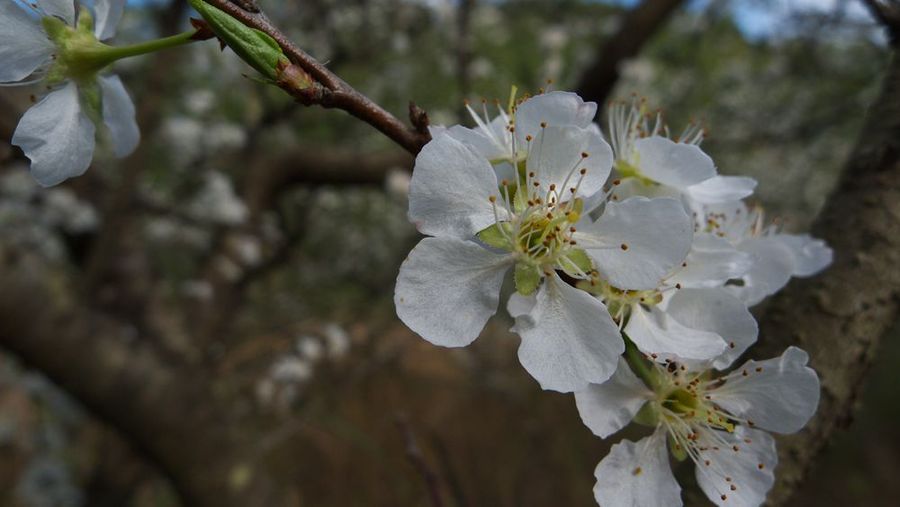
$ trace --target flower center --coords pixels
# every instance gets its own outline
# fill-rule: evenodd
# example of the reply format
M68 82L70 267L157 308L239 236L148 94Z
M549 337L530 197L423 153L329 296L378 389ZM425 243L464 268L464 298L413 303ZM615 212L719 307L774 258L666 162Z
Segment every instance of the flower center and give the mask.
M519 220L515 222L514 246L521 259L537 266L543 266L549 264L555 264L575 242L572 238L579 213L573 211L567 212L563 209L558 209L554 206L540 206L533 209Z
M70 26L60 19L52 16L42 17L42 24L47 34L57 47L57 51L54 57L54 62L47 74L47 82L52 85L70 79L77 81L84 81L92 78L101 70L115 60L108 56L109 47L97 40L93 32L93 19L88 9L82 7L78 15L77 23L75 27Z
M494 210L495 224L476 234L481 241L493 247L511 252L516 255L516 283L518 292L527 295L535 290L544 274L559 269L574 278L588 279L594 275L592 263L586 252L576 247L576 242L573 238L576 231L576 224L580 220L584 204L582 199L574 198L576 187L572 189L573 198L561 203L555 184L550 185L545 195L541 195L541 185L535 178L534 172L525 175L517 185L510 185L506 179L502 181L500 187L500 203L496 195L489 198Z
M695 464L698 472L710 478L721 500L726 501L730 495L745 486L729 475L722 463L724 459L734 459L727 455L745 452L743 447L752 442L748 439L739 440L733 437L737 424L753 426L752 422L728 414L711 401L710 393L724 384L724 380L712 380L704 373L690 372L682 365L670 361L654 367L660 379L657 399L652 404L658 423L665 427L669 436L669 447L673 455L679 460L690 458ZM765 464L759 463L756 468L763 471Z

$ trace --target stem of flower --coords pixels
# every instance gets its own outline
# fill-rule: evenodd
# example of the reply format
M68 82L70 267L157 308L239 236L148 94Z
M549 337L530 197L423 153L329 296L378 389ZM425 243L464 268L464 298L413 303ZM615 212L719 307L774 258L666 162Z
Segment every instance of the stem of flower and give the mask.
M176 35L126 46L113 46L106 48L102 51L102 57L109 60L110 63L120 59L147 54L188 44L194 42L198 30L191 30Z
M656 373L651 369L643 355L629 338L623 334L625 349L624 358L634 373L643 380L648 387L655 390L658 382Z

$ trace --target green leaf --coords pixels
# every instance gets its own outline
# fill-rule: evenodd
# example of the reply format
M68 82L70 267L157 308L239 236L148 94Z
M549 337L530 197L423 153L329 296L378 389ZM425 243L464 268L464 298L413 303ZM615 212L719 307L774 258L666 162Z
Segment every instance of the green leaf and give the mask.
M201 0L189 0L190 4L208 23L218 37L227 45L243 60L267 78L273 81L277 80L279 67L285 66L290 64L276 41L267 34L258 30L245 25L225 12Z
M558 266L567 274L573 277L579 277L583 274L589 274L593 269L592 261L586 252L581 249L572 249L567 252L564 257L557 262Z
M542 278L540 269L535 265L523 262L516 263L514 279L517 291L521 294L527 296L533 294L537 288Z
M479 240L492 247L505 250L512 250L512 245L508 238L510 238L512 233L510 224L504 222L495 224L477 233Z

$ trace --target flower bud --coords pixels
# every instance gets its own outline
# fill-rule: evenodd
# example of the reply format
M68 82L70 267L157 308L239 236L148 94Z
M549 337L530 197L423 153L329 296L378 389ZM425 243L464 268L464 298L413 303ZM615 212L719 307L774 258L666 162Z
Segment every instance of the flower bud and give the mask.
M290 63L278 44L272 37L261 31L247 26L227 13L201 0L189 0L190 4L207 22L219 38L227 45L243 60L267 78L273 81L278 81L279 68L283 68Z

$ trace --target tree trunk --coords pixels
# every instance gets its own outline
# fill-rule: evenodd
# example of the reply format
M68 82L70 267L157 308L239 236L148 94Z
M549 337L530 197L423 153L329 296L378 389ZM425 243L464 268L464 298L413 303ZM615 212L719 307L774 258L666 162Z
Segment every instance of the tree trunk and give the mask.
M896 323L900 306L900 156L900 66L894 56L886 75L881 96L870 109L868 120L839 182L813 229L815 235L826 240L835 250L835 264L822 274L809 280L796 280L768 304L760 326L760 344L755 350L756 357L769 357L781 353L788 345L797 344L810 353L812 364L822 380L822 398L816 415L803 432L779 439L780 462L776 485L770 496L772 505L784 505L796 487L803 479L834 432L847 426L852 418L856 399L871 364L876 357L880 340Z

